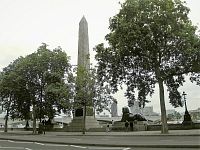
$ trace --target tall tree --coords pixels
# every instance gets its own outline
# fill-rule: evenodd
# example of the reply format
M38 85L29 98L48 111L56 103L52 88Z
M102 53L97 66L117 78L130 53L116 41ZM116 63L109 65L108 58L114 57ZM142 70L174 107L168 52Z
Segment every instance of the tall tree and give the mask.
M102 85L99 81L97 73L95 68L90 69L90 71L86 71L83 67L79 67L77 72L76 83L76 91L77 95L75 97L75 102L79 102L77 103L80 104L85 101L87 107L88 106L93 106L94 108L93 112L94 111L93 115L95 115L95 112L100 113L104 110L110 110L111 104L115 99L111 94L111 90L109 86L110 85Z
M166 84L169 94L170 103L175 107L182 106L181 97L178 88L183 85L184 79L184 74L191 75L191 80L199 83L200 79L200 39L196 32L198 27L193 26L189 18L188 19L189 8L185 6L185 3L180 0L126 0L121 6L119 13L110 19L110 33L106 35L106 39L109 43L109 47L105 48L103 44L97 45L95 49L97 53L96 58L98 62L98 72L103 82L107 80L115 92L118 90L118 85L124 83L127 85L127 89L126 96L131 100L135 100L135 90L138 89L138 98L142 103L146 101L146 96L154 93L155 84L158 83L159 87L161 114L162 128L160 133L168 133L165 103L164 96L164 84Z
M86 114L87 116L91 116L93 115L93 111L91 107L92 105L92 88L93 82L90 78L90 73L85 67L80 65L77 69L77 75L75 81L76 79L75 90L76 95L75 93L74 103L74 107L76 110L75 114L79 116L83 116L83 128L82 133L85 134L86 129L85 124L86 118Z
M73 75L70 70L71 67L69 63L69 58L66 53L61 50L60 46L52 51L47 49L47 45L44 43L38 48L37 52L31 54L25 57L22 63L18 65L18 71L23 78L25 79L26 87L30 93L31 97L31 105L32 107L34 132L35 133L36 122L36 119L40 119L40 120L46 116L50 119L52 119L57 111L63 110L70 109L69 102L72 97L72 92L70 88L70 82L69 78Z
M111 108L111 104L114 103L112 102L117 100L113 97L112 93L111 88L109 85L101 84L101 82L99 82L99 79L97 73L97 69L95 68L91 70L90 80L91 78L93 82L92 94L93 94L92 98L94 110L94 116L97 112L98 114L104 111L105 110L109 111L110 113Z
M110 88L109 90L108 86L102 86L100 82L98 80L96 72L96 69L90 69L89 71L82 66L78 66L77 71L75 91L74 106L76 108L82 108L83 110L83 126L83 134L85 134L85 118L87 113L87 116L95 116L95 112L101 112L104 110L109 110L111 103L114 99L110 92ZM93 109L92 107L93 105Z
M12 118L17 118L26 119L26 120L30 118L30 111L32 108L33 126L33 133L36 134L36 119L40 120L46 116L51 120L57 112L63 111L70 110L70 105L73 94L73 90L71 88L73 80L70 80L74 77L71 72L71 66L69 62L69 58L65 52L59 47L52 51L47 49L47 45L43 43L38 49L37 52L31 54L25 57L20 59L19 61L15 61L15 65L10 66L6 67L2 78L0 84L3 90L1 90L2 96L9 92L11 103L13 107L10 110ZM12 70L10 71L6 71L7 70ZM8 97L8 93L6 96Z
M18 104L16 99L16 95L20 90L22 81L18 75L16 74L15 69L18 62L21 61L22 57L17 59L14 62L10 63L7 67L3 68L3 72L1 72L0 83L0 89L1 103L6 111L5 121L5 125L4 132L7 132L7 125L9 117L9 116L13 116L17 114L18 112L18 110L16 108L20 107L20 104Z

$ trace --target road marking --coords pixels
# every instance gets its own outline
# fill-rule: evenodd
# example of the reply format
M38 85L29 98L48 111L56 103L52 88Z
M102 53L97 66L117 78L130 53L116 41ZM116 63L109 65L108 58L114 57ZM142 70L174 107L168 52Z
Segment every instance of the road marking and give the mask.
M122 150L130 150L132 148L125 148Z
M61 146L65 147L68 147L70 145L65 145L53 144L44 144L47 146L58 146L63 147Z
M23 149L24 150L24 147L0 147L0 149Z
M109 150L107 149L112 150L118 150L116 149L123 150L127 150L129 149L124 149L121 147L88 147L88 149L96 150L94 149L98 150L102 149L100 150L104 149Z
M27 142L23 141L25 142L21 141L14 141L8 140L8 142L17 143L34 143L32 142Z
M44 145L46 144L35 142L33 143L40 145Z
M75 145L70 145L71 147L82 148L84 149L88 147L79 146Z
M27 148L24 149L28 150L32 150L33 149Z

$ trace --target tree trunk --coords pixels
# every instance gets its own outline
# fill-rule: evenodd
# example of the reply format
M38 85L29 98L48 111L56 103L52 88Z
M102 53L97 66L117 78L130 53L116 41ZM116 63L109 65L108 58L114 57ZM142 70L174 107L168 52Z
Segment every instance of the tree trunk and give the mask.
M95 110L95 106L93 104L93 115L95 119L96 117Z
M161 114L161 124L162 122L161 133L163 134L167 134L168 132L168 127L167 123L166 110L165 103L164 94L164 90L163 81L160 79L158 79L159 86L160 100Z
M95 115L96 111L95 113L95 108L92 109L94 109L93 112L94 120L96 117L96 113Z
M6 114L5 119L5 123L4 132L7 132L8 124L8 118L9 114L9 110L8 108Z
M8 124L8 120L10 109L11 101L11 97L12 99L11 95L10 95L7 107L5 119L5 123L4 132L7 132Z
M25 121L26 121L25 129L27 129L31 126L29 126L29 122L28 121L30 120L26 119Z
M43 95L42 82L43 79L41 79L41 83L40 92L40 104L39 113L39 117L40 123L42 120L42 112L41 114L42 108L42 101Z
M83 129L82 133L85 134L86 128L86 104L84 104L83 109Z
M32 109L33 115L33 134L37 134L36 125L36 115L35 111L36 107L35 109L35 104L33 104L33 111Z

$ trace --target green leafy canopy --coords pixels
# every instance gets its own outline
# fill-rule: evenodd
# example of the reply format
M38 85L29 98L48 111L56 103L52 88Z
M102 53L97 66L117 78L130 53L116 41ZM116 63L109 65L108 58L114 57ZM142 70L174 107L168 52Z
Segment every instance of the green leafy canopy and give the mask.
M178 88L183 85L184 79L184 74L191 75L191 80L199 84L200 70L200 39L198 34L197 36L197 27L192 25L192 23L188 17L189 8L184 5L185 3L179 0L127 0L120 6L122 7L119 13L110 19L110 33L106 35L106 39L109 43L109 47L104 47L104 44L97 45L94 50L97 52L96 59L98 62L98 70L99 76L102 82L108 82L115 93L118 89L118 85L125 83L127 86L127 91L125 95L130 99L135 99L135 92L138 91L138 99L143 102L147 101L145 96L153 94L155 85L160 80L166 84L169 94L170 103L175 107L182 106L181 97Z

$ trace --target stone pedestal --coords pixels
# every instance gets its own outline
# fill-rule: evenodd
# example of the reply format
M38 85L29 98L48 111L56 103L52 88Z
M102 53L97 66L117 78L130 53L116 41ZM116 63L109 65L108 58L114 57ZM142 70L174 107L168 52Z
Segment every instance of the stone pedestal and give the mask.
M137 121L133 122L133 127L132 131L146 131L147 129L147 123L144 121ZM112 130L115 131L125 131L125 122L114 122L113 127L112 125ZM129 124L129 131L131 131L130 126L130 121Z
M125 131L125 122L117 121L118 122L114 122L114 124L112 126L112 130L115 131Z
M82 117L77 117L73 118L72 122L66 127L64 128L68 131L74 131L78 132L81 131L79 132L83 131L83 117L81 116ZM93 117L95 116L86 116L85 124L86 130L87 131L90 129L96 128L100 128L99 122Z

